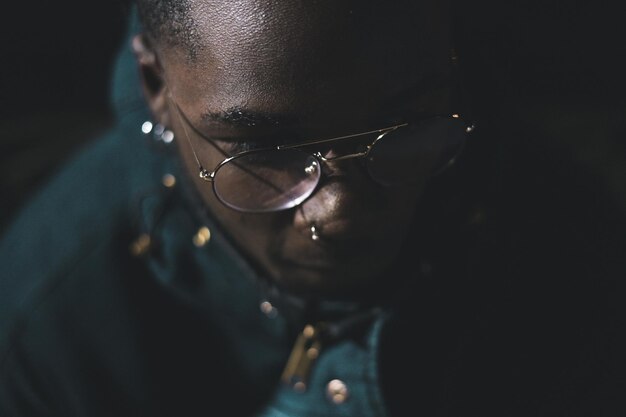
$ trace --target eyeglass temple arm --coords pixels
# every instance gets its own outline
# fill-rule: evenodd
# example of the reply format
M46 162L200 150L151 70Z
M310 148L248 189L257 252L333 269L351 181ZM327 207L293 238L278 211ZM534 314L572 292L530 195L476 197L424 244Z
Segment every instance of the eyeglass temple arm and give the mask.
M189 126L195 131L196 131L194 127L186 117L178 105L178 103L170 96L170 100L173 104L176 109L177 116L180 121L187 140L199 170L199 176L203 179L212 182L213 180L214 172L210 173L208 171L201 163L193 145L190 138L187 126ZM231 156L216 145L216 144L209 140L206 141L213 146L216 150L229 159Z
M275 147L276 150L280 150L291 149L300 147L316 145L331 142L362 136L375 133L387 133L398 128L403 127L408 125L408 123L401 124L379 129L353 134L327 139L309 141L305 141L294 144L279 145Z

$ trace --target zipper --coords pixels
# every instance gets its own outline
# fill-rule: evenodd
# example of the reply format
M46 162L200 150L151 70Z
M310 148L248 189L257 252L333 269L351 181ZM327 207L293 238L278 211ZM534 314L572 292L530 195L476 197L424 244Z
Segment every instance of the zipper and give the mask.
M293 389L298 392L302 392L306 391L309 377L312 367L319 355L322 348L322 337L325 327L325 323L319 323L315 325L307 324L297 338L281 377L282 381Z

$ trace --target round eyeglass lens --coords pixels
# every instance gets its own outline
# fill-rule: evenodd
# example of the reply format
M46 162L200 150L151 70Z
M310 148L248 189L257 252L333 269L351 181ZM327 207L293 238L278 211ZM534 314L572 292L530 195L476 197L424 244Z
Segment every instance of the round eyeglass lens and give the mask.
M435 117L408 126L399 128L387 133L374 144L368 156L366 164L370 175L376 181L385 186L408 185L420 182L424 177L439 173L453 162L463 148L468 132L465 122L458 118L450 117Z
M215 174L213 185L215 193L222 202L233 209L245 212L268 212L288 209L296 206L309 197L318 184L321 174L321 168L317 159L310 155L298 150L289 149L252 152L244 154L222 165Z

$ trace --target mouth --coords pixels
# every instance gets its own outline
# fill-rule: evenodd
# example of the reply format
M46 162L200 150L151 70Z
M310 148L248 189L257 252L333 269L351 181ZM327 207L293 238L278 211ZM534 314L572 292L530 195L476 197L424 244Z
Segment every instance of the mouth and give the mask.
M346 292L364 290L380 280L384 273L394 262L407 236L409 228L405 219L405 213L391 213L386 210L359 211L356 206L351 209L339 215L335 211L334 216L317 216L315 223L291 229L274 242L270 249L268 263L271 267L270 275L287 286L306 290L326 292ZM313 234L310 226L316 227Z
M319 230L319 238L314 240L311 235L300 235L287 243L283 248L274 254L284 268L291 271L302 270L335 276L369 275L370 270L376 270L380 269L379 265L388 263L390 258L396 251L396 244L401 238L392 234L388 230L384 233L375 233L366 227L346 227L348 223L337 221L323 226Z
M361 293L374 286L378 282L391 261L388 254L381 255L371 248L364 249L350 245L327 244L323 247L319 246L304 253L299 251L297 255L286 254L280 259L278 273L274 276L277 282L295 292L333 296L354 295Z
M377 218L359 219L349 218L337 219L319 224L313 224L315 227L315 232L319 239L312 239L318 241L319 245L332 244L345 244L350 242L367 241L373 242L388 239L391 232L387 226Z
M267 265L269 274L277 284L296 293L317 294L321 296L353 296L357 294L366 293L377 287L383 280L390 278L384 273L394 262L406 237L407 228L397 227L377 220L352 218L346 220L342 218L321 225L319 229L319 239L313 240L309 230L293 229L271 248L268 254Z

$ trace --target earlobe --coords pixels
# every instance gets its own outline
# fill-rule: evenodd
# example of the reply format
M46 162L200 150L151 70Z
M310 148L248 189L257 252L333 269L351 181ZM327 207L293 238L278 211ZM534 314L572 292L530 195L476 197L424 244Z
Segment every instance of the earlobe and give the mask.
M166 126L169 125L166 96L167 92L166 83L161 63L157 54L149 38L144 34L138 34L132 40L132 49L135 55L138 68L141 79L142 87L146 101L153 115L154 120Z

